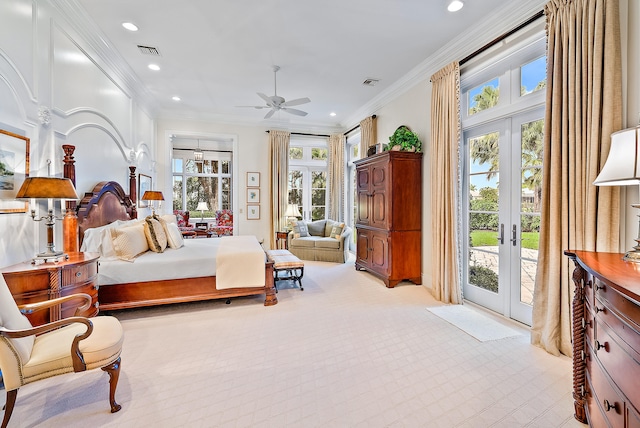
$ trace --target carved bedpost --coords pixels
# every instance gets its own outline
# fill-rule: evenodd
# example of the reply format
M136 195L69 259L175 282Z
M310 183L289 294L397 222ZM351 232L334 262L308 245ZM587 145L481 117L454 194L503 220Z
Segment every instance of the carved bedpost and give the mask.
M136 171L136 166L129 166L130 171L129 180L129 197L133 204L133 214L132 218L137 218L137 183L135 171Z
M66 201L66 212L62 222L63 232L63 250L66 252L75 252L79 251L78 224L76 213L77 200ZM75 162L73 155L76 146L70 145L62 145L65 155L63 159L64 164L63 171L64 177L70 179L75 187L76 183Z
M582 423L587 423L585 408L586 403L585 392L585 386L586 382L585 373L586 356L585 343L585 331L583 322L585 318L585 271L578 263L576 255L570 252L564 252L575 264L575 268L572 275L572 279L575 285L575 291L572 306L572 318L573 366L573 393L575 413L575 418Z

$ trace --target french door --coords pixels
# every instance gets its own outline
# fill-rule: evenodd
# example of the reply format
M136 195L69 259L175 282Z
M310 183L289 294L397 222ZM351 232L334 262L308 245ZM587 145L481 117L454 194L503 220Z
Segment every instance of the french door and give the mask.
M490 122L465 130L463 137L464 160L463 165L464 204L463 227L463 290L465 298L530 326L540 226L540 201L542 177L542 137L544 108L537 108L528 112Z
M302 216L303 220L314 221L326 218L327 192L326 194L327 182L327 173L326 168L316 167L294 166L289 166L289 204L297 204Z

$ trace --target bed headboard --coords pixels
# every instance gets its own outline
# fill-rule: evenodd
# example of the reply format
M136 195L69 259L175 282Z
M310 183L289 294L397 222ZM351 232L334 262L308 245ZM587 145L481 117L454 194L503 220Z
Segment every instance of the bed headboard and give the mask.
M80 243L82 243L85 231L90 228L102 226L117 220L128 220L137 218L136 204L126 195L121 185L114 181L105 181L97 184L91 192L87 192L79 204L77 209L79 236Z

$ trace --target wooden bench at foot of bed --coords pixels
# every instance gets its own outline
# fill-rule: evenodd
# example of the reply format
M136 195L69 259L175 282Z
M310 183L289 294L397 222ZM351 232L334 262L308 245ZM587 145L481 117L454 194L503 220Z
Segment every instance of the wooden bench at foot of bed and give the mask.
M98 292L99 309L103 311L142 307L175 303L180 303L216 299L256 295L265 294L264 306L271 306L278 303L274 286L273 263L267 263L265 267L265 287L249 287L224 289L220 290L216 289L216 276L181 279L107 285L100 285Z

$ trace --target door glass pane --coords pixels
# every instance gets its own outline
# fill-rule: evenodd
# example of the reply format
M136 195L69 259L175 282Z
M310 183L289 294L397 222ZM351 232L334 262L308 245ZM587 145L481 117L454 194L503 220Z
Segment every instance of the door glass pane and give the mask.
M312 202L312 220L319 220L325 218L326 194L326 171L311 171L312 186L311 190Z
M232 209L231 200L231 178L227 177L225 178L221 178L222 187L221 192L221 197L222 199L220 209Z
M499 77L484 83L471 89L467 93L469 110L468 108L468 115L472 115L481 111L486 110L498 104L499 96Z
M539 58L524 65L520 68L521 80L521 96L541 90L546 86L546 55Z
M542 184L543 138L543 131L544 119L534 121L521 124L521 156L522 160L521 175L521 220L520 224L521 236L521 285L520 302L532 305L535 275L537 266L540 225L540 219Z
M303 179L302 172L297 170L291 170L289 173L289 186L288 184L289 192L289 204L297 204L302 213L304 211L302 195L303 197Z
M470 243L468 273L469 283L493 292L498 293L498 274L499 270L498 251L499 218L498 214L499 204L499 191L498 187L499 173L499 132L493 132L469 139L470 176L469 181L469 215L468 219Z

